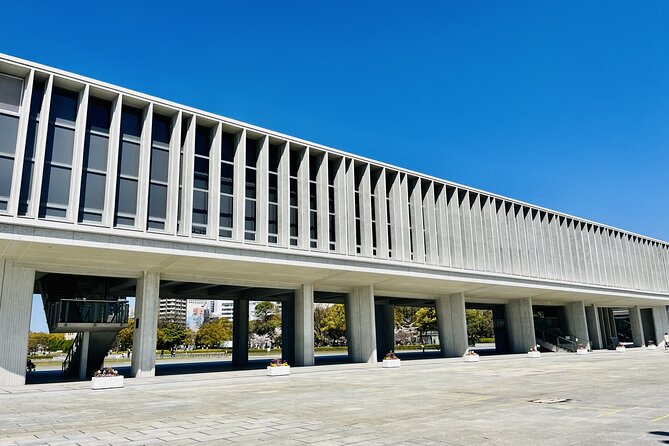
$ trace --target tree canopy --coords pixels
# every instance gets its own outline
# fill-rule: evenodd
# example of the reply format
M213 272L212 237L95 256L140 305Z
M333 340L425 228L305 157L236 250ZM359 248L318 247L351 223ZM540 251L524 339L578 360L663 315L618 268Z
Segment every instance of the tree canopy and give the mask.
M223 317L216 320L207 322L201 325L195 336L195 345L200 348L218 348L225 341L232 340L232 322L227 318Z

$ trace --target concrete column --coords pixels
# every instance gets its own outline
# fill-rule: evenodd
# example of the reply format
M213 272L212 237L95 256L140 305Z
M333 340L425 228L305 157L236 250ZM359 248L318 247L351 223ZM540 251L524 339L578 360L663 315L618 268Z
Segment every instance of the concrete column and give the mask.
M26 366L28 351L28 344L35 274L34 270L18 266L11 260L0 260L0 386L16 386L25 384Z
M349 356L352 362L377 362L374 299L373 286L362 286L364 287L355 288L347 295L345 305L348 344Z
M645 339L641 317L640 310L639 306L629 307L629 314L631 326L632 335L634 346L640 347L645 345Z
M509 340L510 352L515 353L520 353L527 352L530 347L536 345L536 337L534 328L532 304L532 300L530 297L510 301L506 306L506 312Z
M597 305L590 305L585 307L585 312L588 331L588 337L591 342L592 349L601 349L605 347L602 341L600 324L599 323L598 310Z
M458 293L447 296L441 296L436 299L436 306L438 330L441 351L441 355L445 357L455 357L464 355L468 347L468 342L464 293Z
M233 301L233 344L232 361L233 365L242 366L248 364L248 350L249 328L249 301L244 299L238 299Z
M131 362L131 376L138 378L155 376L155 356L157 337L157 327L159 307L160 274L155 272L144 272L142 277L137 281L135 307L135 324Z
M292 301L285 301L281 302L281 310L282 320L281 324L282 340L282 359L286 360L289 364L295 364L295 325L294 302Z
M585 310L584 301L575 301L577 302L572 302L565 305L565 312L567 320L567 325L569 334L578 337L578 342L582 343L581 340L586 339L590 340Z
M90 345L90 332L81 333L82 337L82 341L80 346L79 369L79 379L84 381L87 377L88 361L88 356Z
M295 347L295 365L300 366L309 366L314 365L314 326L313 309L314 289L312 284L305 284L299 289L295 291L294 307Z
M657 345L664 348L665 344L664 337L665 333L669 333L669 319L666 306L657 306L652 308L653 320L655 328L655 341Z
M387 353L394 350L394 305L386 303L380 303L376 302L375 306L376 336L377 358L380 362Z

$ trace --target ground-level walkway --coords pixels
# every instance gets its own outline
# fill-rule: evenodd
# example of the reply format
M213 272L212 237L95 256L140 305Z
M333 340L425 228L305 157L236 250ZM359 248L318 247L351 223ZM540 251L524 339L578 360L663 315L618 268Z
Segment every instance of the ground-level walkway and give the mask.
M461 358L404 361L400 369L382 369L380 364L344 364L294 368L290 377L265 377L262 370L252 370L169 376L143 379L126 379L125 389L92 391L88 382L45 384L0 389L0 444L47 444L52 445L89 444L264 444L282 445L399 444L477 444L513 445L528 444L563 445L661 444L669 439L669 352L631 349L625 352L598 351L588 355L545 354L539 359L529 359L522 355L486 356L477 364L465 364ZM563 402L550 402L557 398L568 399Z

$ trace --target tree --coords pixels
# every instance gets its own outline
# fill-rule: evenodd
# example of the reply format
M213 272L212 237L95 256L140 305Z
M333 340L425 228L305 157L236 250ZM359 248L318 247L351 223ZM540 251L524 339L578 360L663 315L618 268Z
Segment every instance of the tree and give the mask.
M435 308L428 308L424 307L417 310L414 316L414 324L421 334L421 335L428 331L437 331L437 317Z
M188 329L185 325L173 322L160 323L157 333L157 349L167 349L171 350L177 346L183 344L187 337L187 331Z
M323 321L326 311L329 306L325 304L314 304L314 342L315 346L322 346L326 345L326 341L325 336L323 332Z
M34 354L40 351L45 351L49 349L49 334L41 332L30 332L29 337L28 346L30 354Z
M478 310L468 309L466 312L466 318L469 344L473 345L482 338L487 337L494 337L494 327L492 317L492 311L488 310Z
M397 304L394 308L394 322L396 327L405 326L409 326L415 322L415 315L419 309L417 307L403 306L397 306Z
M346 333L345 309L343 304L333 304L325 310L321 323L321 332L324 339L331 345L335 345L342 342L342 338L345 339Z
M255 319L250 323L250 331L252 334L263 335L268 335L273 339L274 337L275 329L281 325L281 315L278 306L271 302L259 302L256 306L254 312Z
M120 330L115 339L112 345L112 350L119 351L123 351L127 350L132 347L133 343L134 331L134 320L129 318L128 324L124 328Z
M205 323L199 328L195 337L195 344L197 347L212 348L216 348L220 347L221 343L232 338L232 324L229 319L223 317L216 320Z

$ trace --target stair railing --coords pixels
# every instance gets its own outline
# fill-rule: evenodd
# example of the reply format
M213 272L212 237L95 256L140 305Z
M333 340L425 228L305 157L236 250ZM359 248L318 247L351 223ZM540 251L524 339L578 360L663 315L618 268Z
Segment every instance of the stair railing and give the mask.
M66 373L76 352L80 347L83 338L82 333L77 333L77 334L62 364L62 369L63 373Z

